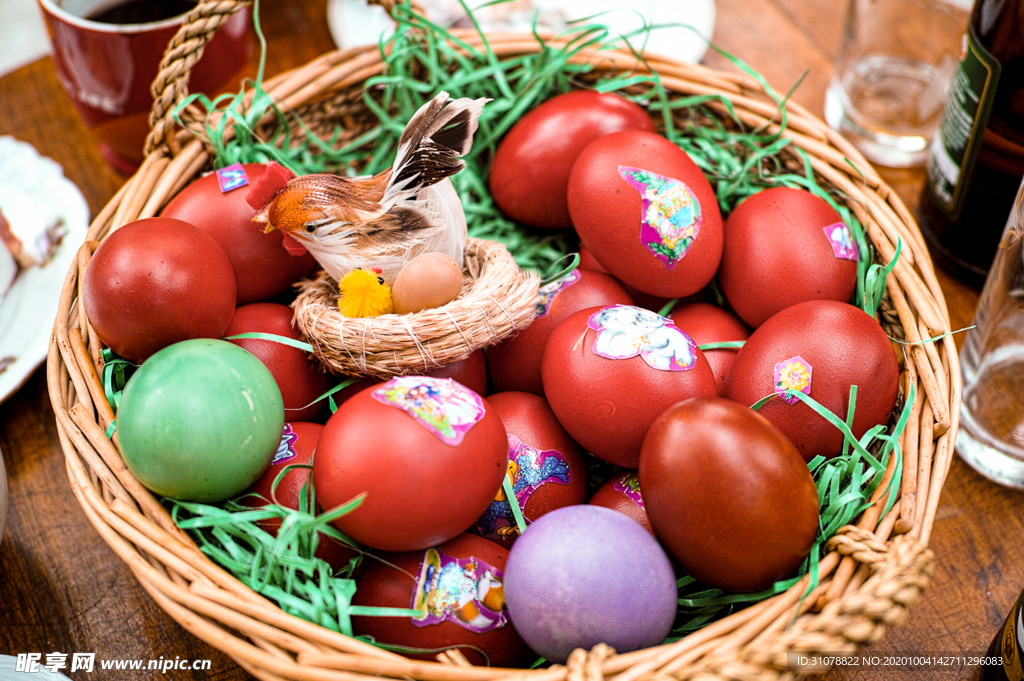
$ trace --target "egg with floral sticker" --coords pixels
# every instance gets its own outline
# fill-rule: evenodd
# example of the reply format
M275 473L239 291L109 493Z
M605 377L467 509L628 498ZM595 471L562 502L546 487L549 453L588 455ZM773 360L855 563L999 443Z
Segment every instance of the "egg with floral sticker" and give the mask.
M613 464L635 469L644 435L656 416L671 404L690 397L711 397L717 395L714 375L707 360L694 342L668 319L650 311L632 306L616 305L578 311L561 323L549 337L542 360L542 373L546 396L555 415L568 432L584 449Z
M421 376L406 376L368 387L343 403L326 424L314 462L313 479L319 501L326 511L365 494L359 507L333 522L341 531L364 545L388 551L418 550L445 542L471 526L492 502L504 478L508 459L508 441L504 425L482 397L453 380Z
M567 197L570 214L581 241L600 264L619 280L647 294L668 298L688 296L697 292L710 282L718 268L722 252L722 219L714 193L707 179L686 152L659 135L647 132L625 131L603 137L590 144L577 160L570 175Z
M639 484L639 477L637 471L628 471L612 478L598 489L588 503L592 505L601 506L614 510L633 519L653 534L653 530L646 512Z

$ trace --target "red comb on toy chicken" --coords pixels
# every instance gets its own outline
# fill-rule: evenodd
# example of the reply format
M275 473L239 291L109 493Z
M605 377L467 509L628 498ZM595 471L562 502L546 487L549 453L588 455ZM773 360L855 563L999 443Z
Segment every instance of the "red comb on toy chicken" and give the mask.
M449 178L465 166L461 157L469 151L482 107L489 99L452 99L443 91L416 112L401 135L394 167L374 176L351 178L328 174L314 174L287 179L277 175L280 188L256 185L248 197L258 212L253 221L281 230L310 251L336 281L355 268L378 267L389 286L407 262L424 252L444 252L462 266L467 227L463 207Z

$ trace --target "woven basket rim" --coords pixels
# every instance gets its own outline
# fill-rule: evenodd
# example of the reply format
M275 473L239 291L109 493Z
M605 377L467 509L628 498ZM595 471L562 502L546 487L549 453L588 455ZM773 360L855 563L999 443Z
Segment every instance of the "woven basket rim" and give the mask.
M684 676L744 673L782 676L786 651L845 651L878 639L887 627L899 624L927 584L934 565L927 545L943 483L951 461L961 395L958 357L951 337L924 345L921 340L949 332L948 312L920 232L903 203L852 146L804 108L789 102L787 136L808 154L813 170L844 192L882 259L891 259L899 240L905 253L887 280L891 319L902 328L909 344L900 385L915 385L917 395L903 443L906 461L900 500L882 519L878 503L866 511L856 526L844 528L829 542L830 553L820 562L822 584L802 599L806 579L784 593L747 608L671 644L620 655L602 645L574 653L566 667L527 671L466 667L456 654L435 663L414 662L287 615L209 561L129 472L105 432L113 416L98 378L101 345L77 300L88 259L104 235L130 221L153 215L210 161L206 151L183 130L169 136L148 154L142 166L97 216L65 281L47 363L48 386L73 491L96 529L164 610L194 635L229 654L254 676L267 679L360 679L376 675L443 681L481 681L498 678L557 681L614 674L621 681L667 675ZM675 94L719 94L728 99L744 123L778 128L776 106L753 78L653 56L662 84ZM323 98L325 93L355 87L380 70L380 58L367 48L332 52L268 81L265 86L291 109ZM536 38L529 34L487 34L491 46L501 58L537 50ZM183 31L201 24L214 5L227 14L248 3L244 0L205 0L190 16ZM595 69L637 69L634 55L618 49L602 52ZM470 44L480 36L468 31L461 36Z

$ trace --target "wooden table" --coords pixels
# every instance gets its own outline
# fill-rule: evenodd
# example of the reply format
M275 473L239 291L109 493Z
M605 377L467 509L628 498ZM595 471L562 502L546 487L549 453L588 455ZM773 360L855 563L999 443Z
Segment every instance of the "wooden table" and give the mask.
M155 605L93 529L70 491L42 371L38 370L18 393L0 407L0 442L10 479L11 505L6 536L0 544L0 653L96 652L97 658L155 658L211 659L211 672L178 672L173 678L248 678L232 660L187 634ZM956 458L946 484L931 541L938 565L933 584L904 626L890 632L876 648L879 652L931 652L951 654L984 651L1024 583L1024 495L990 484ZM794 99L819 114L841 32L841 14L836 4L822 0L717 0L718 20L715 43L751 64L781 91L809 71ZM0 79L0 132L33 143L41 153L62 163L69 178L81 188L95 214L124 180L103 164L90 137L58 83L52 61L46 57ZM325 0L263 3L263 24L270 40L271 72L298 65L333 47L325 26ZM977 293L940 274L955 329L970 324L977 301ZM923 178L921 170L882 172L912 208L916 205ZM834 679L919 679L918 674L888 670L831 673ZM98 678L162 678L159 673L96 672ZM705 61L717 68L730 68L726 59L712 52ZM957 678L971 678L973 671L964 669Z

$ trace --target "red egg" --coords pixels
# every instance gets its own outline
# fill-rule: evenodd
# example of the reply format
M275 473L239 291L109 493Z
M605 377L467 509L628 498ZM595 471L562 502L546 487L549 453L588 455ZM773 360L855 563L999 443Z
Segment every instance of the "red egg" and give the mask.
M633 305L657 312L664 308L670 299L651 295L638 290L626 284L619 282L629 295L632 300ZM580 262L579 269L596 271L605 274L609 273L593 256L582 244L579 247Z
M466 358L429 371L425 375L438 378L449 378L453 379L482 396L487 394L487 368L483 350L476 350Z
M764 418L740 404L723 398L689 400L676 404L657 417L644 441L638 466L646 510L656 536L689 574L710 586L738 592L755 592L792 575L809 553L820 523L817 489L808 468L790 441Z
M600 487L588 503L592 505L603 506L619 512L636 521L653 534L653 530L646 512L641 494L638 475L636 471L627 471L609 480Z
M749 329L734 315L719 307L708 303L693 303L677 307L669 316L677 326L683 330L699 345L732 341L746 341L750 334ZM720 395L724 389L726 380L739 349L713 349L703 351L716 377L716 385Z
M559 423L545 400L531 393L519 392L504 392L488 396L488 403L501 420L508 434L508 466L515 494L527 525L546 513L558 508L584 503L588 485L588 474L583 451ZM519 535L513 512L503 488L471 530L508 548Z
M852 430L858 438L875 425L888 423L898 392L899 369L890 341L877 322L860 309L848 304L834 301L809 301L792 306L773 316L757 329L737 355L722 395L748 406L769 395L789 389L805 392L842 420L846 420L851 385L858 385L855 415ZM781 397L775 397L761 407L759 413L781 430L794 444L807 461L818 455L833 457L841 453L843 437L839 430L796 398L791 405Z
M766 189L746 199L732 213L724 226L724 247L718 279L722 292L737 315L754 329L773 315L792 305L809 300L831 300L849 303L855 291L857 275L857 249L840 215L824 200L805 190L785 187Z
M230 341L252 353L270 370L280 390L288 419L299 420L310 420L317 417L327 400L313 402L330 387L331 381L316 360L300 349L271 340L253 339L236 339ZM302 336L292 325L292 310L287 306L275 303L255 303L237 308L225 336L247 333L266 333L302 341Z
M273 486L279 475L288 467L311 463L323 428L320 424L301 422L286 423L280 447L274 457L270 467L256 483L246 491L246 495L239 500L244 504L258 509L274 501L284 507L299 510L302 490L308 483L307 500L312 491L310 468L293 468L285 473L275 490ZM325 535L321 535L314 556L328 562L337 571L347 565L357 554L355 550ZM281 520L276 518L259 521L260 526L275 537L282 524Z
M504 595L504 571L508 555L506 549L476 535L462 534L440 546L422 551L380 554L381 560L367 559L352 602L358 606L425 609L426 615L417 620L409 617L379 617L357 616L352 618L355 634L372 636L377 642L425 650L420 653L402 651L406 656L418 659L433 660L439 649L459 648L473 664L500 667L522 666L535 658L509 621ZM437 581L441 579L459 590L439 595Z
M149 218L127 224L109 235L95 252L84 275L83 286L83 305L90 322L103 342L115 353L134 362L140 362L162 348L182 340L222 337L234 312L236 297L235 279L228 258L215 240L191 224L166 218Z
M567 197L572 222L585 246L610 273L622 282L651 295L668 298L688 296L697 292L711 281L720 262L722 250L722 220L713 190L698 167L685 152L664 138L649 132L624 131L605 136L590 144L579 156L570 175Z
M507 435L500 419L479 395L452 380L413 376L396 378L380 386L370 387L346 401L328 421L314 463L314 482L321 505L328 510L366 493L361 506L333 523L342 531L364 545L388 551L412 551L443 543L472 525L494 498L504 478L508 457Z
M290 255L283 247L283 233L276 230L264 234L262 225L252 222L255 211L244 201L249 189L264 173L265 165L252 163L242 165L250 184L225 192L221 191L216 172L210 173L187 185L162 211L161 216L182 220L193 224L214 238L229 257L237 282L237 304L241 305L264 300L291 290L291 285L301 279L317 265L314 257L308 252L299 256Z
M616 305L602 308L591 308L574 313L553 331L544 350L542 371L545 394L555 415L571 436L588 451L608 462L628 468L635 468L644 436L657 415L670 405L688 397L716 397L715 378L709 364L693 341L667 319L637 307Z
M646 112L636 104L620 96L589 91L576 91L554 97L523 116L503 139L496 152L491 166L489 182L492 195L499 208L513 220L533 227L566 229L571 227L566 200L567 181L574 161L589 143L607 134L624 130L641 130L654 133L654 126Z
M543 396L544 392L541 377L541 359L544 347L551 333L562 321L575 312L585 308L617 304L632 305L633 301L620 284L608 275L578 268L565 278L543 288L541 301L538 305L538 315L533 323L514 337L488 349L486 361L494 392L521 391Z

